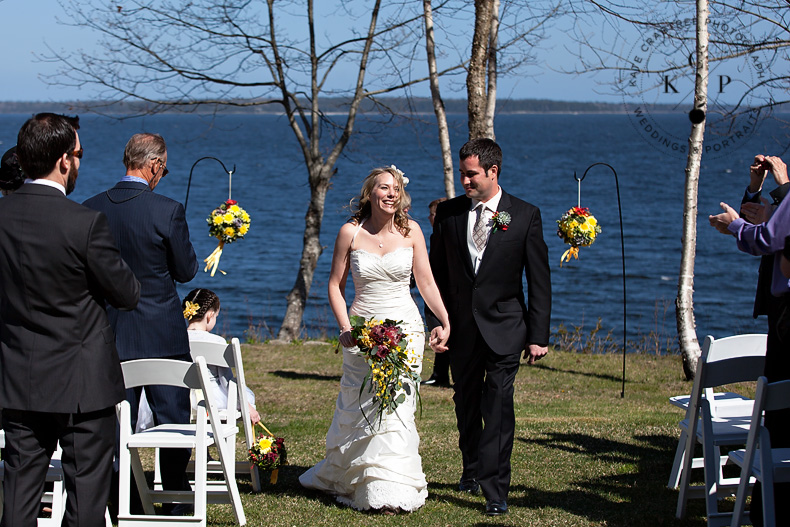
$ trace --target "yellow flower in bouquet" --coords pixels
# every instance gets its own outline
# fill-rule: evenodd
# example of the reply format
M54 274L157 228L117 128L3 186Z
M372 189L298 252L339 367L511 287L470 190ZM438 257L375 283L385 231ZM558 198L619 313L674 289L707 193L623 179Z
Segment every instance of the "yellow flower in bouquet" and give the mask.
M384 413L391 414L398 406L406 400L406 395L414 391L419 402L419 391L415 388L419 385L420 377L407 352L407 336L399 326L400 322L390 320L378 321L354 315L350 317L351 327L351 335L356 341L359 351L372 370L360 387L360 402L366 387L373 395L372 402L380 423ZM363 411L363 415L369 424L368 416Z
M558 225L557 234L563 241L572 246L561 257L560 267L565 262L569 261L572 257L578 259L579 247L583 247L590 246L601 232L601 228L594 216L591 215L588 208L576 207L572 207L557 221Z
M215 275L222 252L225 243L231 243L243 237L248 232L250 223L250 216L245 210L238 206L235 200L229 199L211 212L207 220L209 227L209 235L215 237L220 241L217 247L205 260L206 264L204 271L208 272L209 268L211 269L211 277Z

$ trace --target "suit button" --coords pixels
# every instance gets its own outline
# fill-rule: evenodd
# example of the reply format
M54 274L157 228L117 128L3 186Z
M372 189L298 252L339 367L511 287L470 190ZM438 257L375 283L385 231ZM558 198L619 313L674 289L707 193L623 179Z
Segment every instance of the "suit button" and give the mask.
M474 313L478 313L478 309L476 307L474 310Z

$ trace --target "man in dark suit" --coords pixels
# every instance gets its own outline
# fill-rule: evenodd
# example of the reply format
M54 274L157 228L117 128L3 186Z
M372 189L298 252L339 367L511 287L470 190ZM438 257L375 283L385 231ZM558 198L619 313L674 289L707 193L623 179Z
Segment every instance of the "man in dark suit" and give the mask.
M133 309L137 304L141 287L114 244L105 216L65 198L74 188L83 151L77 133L78 119L43 112L28 120L19 131L17 153L24 172L31 179L13 194L0 199L0 283L3 293L0 303L0 405L3 409L2 425L6 435L3 526L35 526L49 460L60 440L67 499L64 525L102 525L109 491L116 422L114 406L124 398L123 379L113 334L105 310L105 302L117 309Z
M184 208L180 203L152 192L160 180L168 173L166 144L160 135L135 134L126 145L123 159L127 174L114 187L85 201L84 205L103 212L109 220L110 228L123 257L142 284L140 301L136 310L124 312L108 308L109 319L117 335L118 352L122 361L144 358L167 358L191 362L187 331L175 282L189 282L198 270L197 258L189 237ZM188 423L190 416L189 390L162 386L146 387L146 398L152 410L155 424ZM160 460L163 488L170 490L187 489L186 468L191 451L170 449L161 453ZM127 391L127 398L130 402L134 427L138 410L141 388Z
M448 346L455 393L454 398L463 464L459 490L476 494L481 489L487 499L486 515L506 514L511 471L510 463L515 427L513 384L519 368L521 352L531 365L546 354L549 337L551 290L547 248L543 238L541 216L538 208L504 192L498 185L502 164L501 148L491 139L476 139L465 144L460 151L460 175L465 194L439 205L430 246L430 259L433 272L450 316L452 330ZM521 277L526 276L528 291L526 304Z

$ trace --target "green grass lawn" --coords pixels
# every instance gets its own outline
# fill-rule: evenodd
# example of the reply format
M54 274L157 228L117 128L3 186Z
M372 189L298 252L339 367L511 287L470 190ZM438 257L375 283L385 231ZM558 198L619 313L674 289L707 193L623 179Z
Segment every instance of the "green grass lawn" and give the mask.
M682 418L681 412L667 403L668 396L691 392L691 383L684 381L679 356L629 355L624 400L621 396L622 357L617 355L584 355L554 351L532 368L524 363L516 379L516 434L512 460L512 484L509 499L510 515L494 518L483 516L484 498L457 491L461 468L451 390L431 387L422 390L423 413L417 422L421 438L423 468L429 483L429 499L421 510L410 514L391 517L363 513L341 506L328 496L301 488L297 476L323 457L325 435L332 417L341 372L342 358L329 346L300 345L296 346L246 345L243 350L247 382L257 395L258 409L270 430L286 438L290 465L280 469L279 483L272 485L266 480L263 493L253 494L248 478L238 480L250 526L344 526L392 525L441 526L448 525L578 526L705 525L704 504L699 499L691 502L687 519L681 522L674 517L677 492L665 488L678 438L677 422ZM234 525L230 506L210 505L209 516L211 525ZM753 386L738 386L737 391L753 394ZM426 363L424 378L431 372L432 363Z

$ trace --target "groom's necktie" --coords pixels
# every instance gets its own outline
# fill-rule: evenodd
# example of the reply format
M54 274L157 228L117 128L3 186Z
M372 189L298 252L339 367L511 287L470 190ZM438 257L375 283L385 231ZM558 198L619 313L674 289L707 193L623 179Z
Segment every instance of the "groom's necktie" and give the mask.
M486 244L487 236L487 221L485 211L485 206L480 205L476 208L477 216L473 231L473 240L478 252L482 252Z

